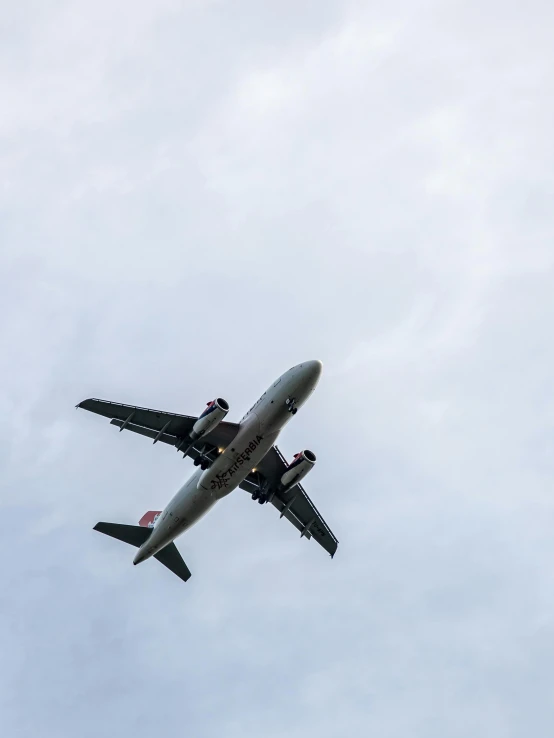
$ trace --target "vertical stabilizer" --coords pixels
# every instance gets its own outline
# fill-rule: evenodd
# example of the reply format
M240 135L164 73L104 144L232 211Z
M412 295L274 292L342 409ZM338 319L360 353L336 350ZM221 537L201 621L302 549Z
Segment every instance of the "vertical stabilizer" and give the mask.
M162 511L147 511L142 517L139 522L139 526L144 527L153 528L156 522Z

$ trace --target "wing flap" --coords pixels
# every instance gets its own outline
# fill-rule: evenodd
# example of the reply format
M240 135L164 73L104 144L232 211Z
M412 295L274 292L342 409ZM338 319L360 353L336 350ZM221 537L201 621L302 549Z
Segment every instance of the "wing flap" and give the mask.
M290 504L289 512L301 523L301 531L307 531L303 534L310 539L312 537L333 557L338 547L338 542L320 514L315 507L301 485L296 485L287 494L284 501L276 496L272 499L272 504L282 512L283 508Z
M144 436L170 445L175 445L177 438L177 436L159 431L132 423L125 424L125 422L118 419L113 419L109 422L115 426L121 428L125 425L124 429Z

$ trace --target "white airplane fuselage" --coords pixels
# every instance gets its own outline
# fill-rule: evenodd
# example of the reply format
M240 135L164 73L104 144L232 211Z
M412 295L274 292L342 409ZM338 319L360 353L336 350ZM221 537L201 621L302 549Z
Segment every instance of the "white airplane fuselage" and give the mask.
M195 471L169 503L158 518L150 536L137 552L133 563L137 564L153 556L199 520L213 505L240 485L276 442L281 431L292 416L287 400L294 397L296 409L301 407L315 389L321 373L322 363L315 360L299 364L283 374L267 389L241 420L238 433L228 447L222 451L208 469Z

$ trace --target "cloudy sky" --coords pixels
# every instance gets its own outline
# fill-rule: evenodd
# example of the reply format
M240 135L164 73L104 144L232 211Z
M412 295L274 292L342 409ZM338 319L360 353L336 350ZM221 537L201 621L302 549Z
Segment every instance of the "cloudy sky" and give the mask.
M0 711L2 734L11 738L181 735L208 738L379 736L383 738L549 738L554 732L554 528L553 451L554 191L552 2L476 2L236 1L120 0L3 2L0 17L0 497L3 542L0 560ZM146 510L162 508L194 467L167 447L155 446L73 406L91 396L194 415L215 395L226 397L236 420L281 371L310 357L325 362L319 388L279 441L286 457L307 446L319 456L306 488L341 542L334 561L274 513L236 490L178 542L194 577L185 585L154 561L132 567L132 549L91 531L97 520L136 523Z

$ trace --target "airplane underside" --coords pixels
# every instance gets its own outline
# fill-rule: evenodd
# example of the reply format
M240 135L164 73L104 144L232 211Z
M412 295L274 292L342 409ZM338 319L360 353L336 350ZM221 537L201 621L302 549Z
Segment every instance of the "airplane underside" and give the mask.
M138 526L104 522L97 523L93 529L138 548L134 565L153 557L186 582L191 574L174 543L175 539L194 524L218 501L239 487L262 505L275 509L300 532L300 538L313 539L333 557L339 543L308 496L301 483L315 465L316 455L306 449L297 453L289 463L275 444L283 428L304 404L315 388L321 372L321 362L313 360L294 366L275 380L237 423L226 421L229 405L221 396L209 402L200 416L189 416L92 398L79 402L79 407L108 418L121 431L125 430L175 448L184 457L190 457L197 468L162 511L150 511L142 517Z

